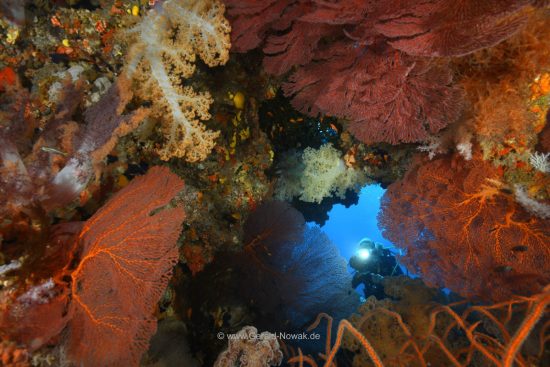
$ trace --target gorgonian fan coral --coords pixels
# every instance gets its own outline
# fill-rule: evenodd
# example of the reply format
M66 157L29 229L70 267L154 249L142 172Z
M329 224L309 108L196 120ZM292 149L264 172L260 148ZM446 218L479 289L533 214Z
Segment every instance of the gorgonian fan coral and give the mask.
M79 265L71 272L71 293L72 299L69 311L72 317L68 325L67 358L87 366L138 365L142 353L147 349L150 337L156 332L157 321L152 311L167 285L172 273L172 269L178 260L178 251L175 245L181 229L181 224L185 216L182 208L169 208L152 213L157 209L167 204L183 187L183 182L166 168L152 168L146 175L136 179L115 196L86 222L78 237L78 245L81 249Z
M142 353L147 349L149 339L156 330L156 320L153 311L171 276L171 271L178 258L176 243L185 212L180 208L163 208L183 187L183 182L166 168L153 168L145 176L137 178L110 200L82 226L63 226L70 232L81 228L80 232L63 234L64 243L70 238L75 243L58 247L61 258L69 259L67 264L42 283L24 290L0 295L13 299L3 305L0 320L4 336L24 344L32 351L55 338L66 326L62 339L64 358L78 366L137 366Z
M396 144L403 142L415 142L424 140L458 118L462 107L460 90L452 86L452 74L445 64L437 65L421 59L415 59L385 46L381 49L366 51L344 42L331 44L327 49L318 50L314 59L307 67L299 68L282 87L285 93L293 96L293 105L302 112L315 114L320 113L349 118L351 121L348 128L357 138L366 143L385 142Z
M406 252L400 259L412 272L420 275L429 285L448 288L466 297L479 297L484 299L501 300L517 295L529 295L540 291L550 280L550 221L532 216L516 202L512 190L501 183L498 170L489 163L481 161L478 153L471 161L465 161L459 156L446 156L427 162L417 162L402 180L391 185L383 198L379 224L384 236Z
M336 247L319 227L306 228L303 215L286 202L273 201L262 204L247 221L244 228L245 254L235 260L242 275L242 294L248 299L252 299L270 318L276 317L280 324L297 328L323 310L328 310L338 318L344 317L357 306L358 296L351 287L351 276L347 271L345 261L340 255Z
M197 55L205 63L211 67L223 64L228 60L230 43L229 37L230 27L224 16L225 7L216 0L195 0L189 1L167 0L151 10L143 20L125 33L130 45L124 75L135 80L139 84L137 95L144 100L153 101L153 113L162 118L167 140L159 153L162 159L167 160L173 157L182 157L191 163L205 159L213 148L219 133L208 130L201 122L210 118L209 109L212 99L208 92L197 92L189 85L184 85L195 71L195 63Z
M487 0L482 2L475 0L460 0L456 1L442 0L423 1L413 0L391 0L378 3L374 13L378 15L375 25L376 31L387 37L389 44L393 47L411 55L426 56L461 56L483 48L492 46L505 39L518 30L525 20L525 12L532 1L528 0Z
M513 34L523 22L530 0L480 3L472 0L454 1L442 0L420 1L416 0L379 2L357 0L353 1L274 0L259 3L250 1L226 0L233 29L232 35L233 51L244 52L260 46L264 52L264 68L272 74L281 75L297 67L283 87L285 95L293 97L293 106L312 115L320 113L351 119L350 131L365 143L386 142L393 143L423 141L458 118L461 110L461 93L452 83L452 74L443 62L433 62L417 56L456 56L470 53L481 48L492 46Z

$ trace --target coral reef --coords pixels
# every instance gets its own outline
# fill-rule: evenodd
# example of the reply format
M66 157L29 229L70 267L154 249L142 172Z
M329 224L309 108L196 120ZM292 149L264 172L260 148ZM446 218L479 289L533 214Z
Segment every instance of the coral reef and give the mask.
M550 3L546 0L387 0L157 0L143 1L95 0L6 0L0 4L0 364L8 366L196 366L281 365L285 359L289 366L447 366L535 366L549 360L547 315L550 254L550 176L547 169L550 144ZM389 250L374 249L360 268L377 275L360 278L369 296L375 288L377 298L361 299L352 287L353 279L337 248L314 222L324 224L334 204L356 205L362 186L374 182L387 189L378 223L399 250L399 264L379 257L394 258ZM327 330L316 330L317 339L286 338L313 322L313 329L326 319ZM397 265L422 278L393 277ZM359 251L350 264L360 261Z

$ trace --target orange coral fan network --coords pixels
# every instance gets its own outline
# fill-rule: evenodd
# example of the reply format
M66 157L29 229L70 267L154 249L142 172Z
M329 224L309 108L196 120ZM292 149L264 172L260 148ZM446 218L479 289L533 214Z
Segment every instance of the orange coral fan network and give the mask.
M71 253L74 257L53 278L43 284L39 299L29 296L39 291L32 289L17 298L1 313L0 324L7 331L9 338L26 344L33 351L52 339L67 325L67 331L62 340L68 360L80 366L137 366L142 353L147 349L149 339L156 330L156 321L153 311L171 276L171 271L178 258L176 243L185 214L182 208L163 208L183 187L183 181L170 172L168 168L154 167L144 176L137 178L115 196L85 223L75 240Z
M416 366L445 365L458 367L469 366L474 362L504 367L520 366L535 365L536 361L525 356L520 353L522 346L531 335L535 326L544 319L547 307L550 302L550 288L548 285L542 292L531 297L515 297L497 304L467 307L462 313L456 310L463 302L446 306L436 305L424 316L430 321L426 331L419 335L412 325L405 320L400 314L383 306L368 309L364 314L359 315L351 322L343 319L338 325L336 338L333 345L331 337L333 318L322 312L308 329L310 331L318 327L322 319L327 319L325 352L318 355L325 361L322 365L326 367L333 366L335 357L341 348L349 348L354 339L358 346L365 351L369 364L377 367L392 366ZM393 320L397 326L395 331L391 332L392 338L397 338L397 334L403 334L405 338L396 358L391 359L377 351L370 338L365 332L365 326L370 319L380 322L384 319ZM313 357L303 355L299 348L297 354L289 348L285 348L289 363L297 363L314 367L319 366ZM547 320L542 327L538 336L538 359L543 358L545 345L548 339L547 332L549 324ZM457 344L452 340L452 330L458 330L466 335L467 345ZM500 337L495 337L486 331L492 328L499 331ZM364 366L366 360L354 360L353 366ZM519 324L513 319L523 313L524 315ZM353 339L344 340L346 330ZM432 359L434 350L438 357L437 362ZM480 315L483 321L471 315Z
M478 297L494 300L508 299L513 295L529 295L540 291L550 280L550 222L531 216L516 203L512 194L500 181L497 169L477 156L472 161L465 161L456 156L449 156L427 162L417 163L402 180L391 185L382 201L382 211L379 217L379 222L385 236L397 246L407 251L401 260L414 273L420 274L425 281L433 286L446 287L466 297Z
M142 354L148 345L149 339L156 330L156 320L151 311L160 298L171 276L171 272L178 259L178 252L175 244L180 232L180 225L184 217L183 208L165 209L151 216L151 211L164 205L183 188L183 182L166 168L154 168L145 176L136 179L102 208L87 222L79 236L79 241L82 246L82 258L77 268L72 272L71 309L73 316L69 324L70 333L67 348L68 358L88 366L123 365L137 365Z

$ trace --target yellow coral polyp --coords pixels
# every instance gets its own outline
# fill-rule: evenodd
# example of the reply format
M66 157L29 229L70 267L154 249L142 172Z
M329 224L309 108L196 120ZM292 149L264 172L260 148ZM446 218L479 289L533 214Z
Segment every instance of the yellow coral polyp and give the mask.
M239 111L236 115L232 120L232 123L235 127L241 122L242 118L242 111Z
M248 139L248 138L250 135L250 130L248 126L247 128L243 129L239 132L239 136L241 140L242 141Z
M15 28L9 28L7 33L6 40L8 44L14 44L19 36L19 29L14 27Z
M237 92L232 98L234 106L238 109L244 109L245 103L246 98L242 92Z

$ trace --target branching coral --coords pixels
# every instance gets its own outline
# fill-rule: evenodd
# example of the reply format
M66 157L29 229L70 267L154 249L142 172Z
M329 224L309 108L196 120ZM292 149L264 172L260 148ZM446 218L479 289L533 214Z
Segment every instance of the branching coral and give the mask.
M537 170L544 173L550 173L550 153L542 153L536 152L531 154L530 153L529 161L532 166Z
M384 236L407 252L401 260L411 271L420 275L431 285L449 288L466 297L479 297L497 300L506 299L515 294L529 295L537 292L549 282L550 250L547 245L550 241L549 222L532 216L516 203L512 191L500 183L498 172L491 164L480 160L478 156L470 161L465 161L461 158L448 156L427 162L417 162L402 180L391 185L383 198L379 224Z
M155 114L163 119L167 141L159 153L162 159L167 160L172 157L184 157L189 163L205 159L214 146L219 133L207 130L201 122L210 118L209 109L212 99L207 92L195 92L191 86L183 84L194 74L196 57L199 56L203 62L212 67L223 64L227 61L230 44L229 37L230 27L224 16L225 7L216 0L206 1L197 0L189 1L168 0L151 10L143 20L127 32L130 44L127 63L124 74L139 83L138 94L143 100L152 100Z

